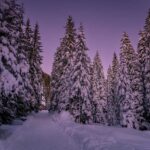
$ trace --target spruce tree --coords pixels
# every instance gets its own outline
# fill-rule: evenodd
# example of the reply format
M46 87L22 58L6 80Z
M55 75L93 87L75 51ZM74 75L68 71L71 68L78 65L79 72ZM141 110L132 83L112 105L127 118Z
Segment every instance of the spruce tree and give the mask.
M40 67L41 62L41 58L37 58L42 56L40 56L41 47L39 31L38 25L35 25L34 31L31 27L30 19L27 19L27 21L25 27L25 40L24 38L25 46L26 55L29 65L29 78L31 86L31 97L30 106L30 110L38 111L39 104L39 99L41 99L41 93L38 88L39 88L38 84L41 85L42 79L42 72L40 73L41 75L41 81L38 81L38 67Z
M74 117L76 122L87 123L91 121L92 121L91 104L91 85L90 78L91 80L90 73L90 59L87 54L88 47L87 49L85 39L83 28L82 24L81 26L80 24L79 33L77 39L76 50L74 54L74 58L73 67L71 73L71 90L69 98L69 103L70 107L69 109L71 113Z
M16 4L15 0L4 0L6 1L1 1L0 10L1 15L0 20L0 47L0 54L1 52L0 59L0 72L1 76L0 89L1 93L0 94L0 98L2 102L3 107L1 113L3 123L7 123L11 121L16 115L17 101L19 89L19 84L21 81L20 75L18 71L19 65L18 67L17 60L17 53L18 43L17 43L19 34L20 16L21 11L20 6Z
M132 113L131 115L128 113L131 113L131 105L130 107L131 94L130 81L128 75L128 71L126 59L127 51L131 51L130 50L131 45L128 44L128 45L125 43L127 38L127 43L130 43L128 39L128 36L126 36L126 32L123 36L122 40L120 41L122 42L120 55L119 78L119 95L120 105L120 109L121 125L125 127L129 126L128 125L128 123L129 121L127 120L129 115L130 116L132 117Z
M42 75L40 65L42 60L40 55L41 51L40 38L38 30L38 25L36 25L34 35L30 26L30 22L28 19L26 26L24 26L24 11L23 6L19 4L14 0L2 0L0 3L0 78L0 109L0 122L5 123L9 123L16 117L21 117L27 115L31 109L29 107L36 104L40 102L41 96L41 89ZM32 68L34 71L34 76L32 73ZM32 79L34 79L34 84L33 84ZM35 86L36 84L36 88L34 88ZM34 54L34 59L33 57Z
M31 27L30 21L29 17L27 20L24 29L25 27L24 36L23 42L24 44L24 49L23 47L25 54L25 56L27 60L27 62L29 65L29 84L31 85L30 92L31 96L29 104L30 110L31 112L34 108L35 104L35 93L33 87L33 82L32 84L33 80L32 79L34 75L33 74L32 65L33 67L32 59L33 43L33 31Z
M60 81L61 83L60 78L61 76L63 71L62 69L63 65L62 60L62 52L60 48L58 48L55 54L54 59L52 70L51 77L51 85L50 83L51 89L51 98L50 96L51 101L49 111L57 111L58 109L59 97L60 91L59 93L60 87L59 89L60 85Z
M119 106L118 99L118 75L119 63L117 57L118 56L114 53L112 64L113 65L109 67L107 75L107 94L108 108L109 112L108 110L108 123L111 125L115 125L119 123L119 108L118 104Z
M120 113L119 110L120 112L119 108L118 95L118 80L119 66L119 61L115 52L113 56L112 67L112 90L113 88L112 92L113 98L114 110L116 117L114 117L114 124L118 124L120 120L119 113Z
M107 101L105 89L105 83L106 83L104 75L103 68L101 60L99 56L99 53L97 52L94 58L93 66L92 71L92 102L93 116L94 122L104 124L108 123L107 122Z
M65 28L66 29L65 34L57 51L55 55L55 58L53 66L52 75L52 80L51 85L53 85L52 90L52 109L60 111L65 110L69 110L69 101L70 87L71 81L70 76L72 68L73 56L74 51L75 53L76 41L76 35L75 30L74 23L71 16L69 16L67 20L67 22Z
M107 114L107 119L108 125L113 125L113 116L112 118L113 114L112 112L114 112L112 108L112 98L113 100L112 95L112 69L110 65L107 71L107 76L106 85L106 89L107 103L107 110L109 110Z
M62 110L69 110L69 100L71 84L71 76L70 76L73 66L74 53L76 49L76 32L74 23L71 16L69 16L65 27L66 31L65 35L63 39L63 42L61 46L63 53L63 71L61 78L60 95L59 108L60 112Z
M24 14L23 7L18 5L18 8L17 8L20 13L19 14L20 22L18 22L18 28L19 34L17 39L18 47L17 49L16 47L17 53L17 63L19 76L16 78L19 80L19 84L18 89L19 87L17 98L17 106L16 113L17 117L25 115L27 115L27 114L29 110L29 105L31 97L30 91L32 90L29 78L29 65L28 60L26 56L25 45L25 35L23 30L24 26L24 20L23 16Z
M139 74L138 70L137 61L136 63L137 58L136 54L132 46L128 36L125 32L123 35L121 47L120 58L119 78L119 93L120 107L121 121L121 125L125 127L131 128L142 129L145 121L143 117L143 113L144 111L141 98L139 80Z
M140 39L138 45L138 57L141 74L140 77L140 81L142 86L141 93L142 93L142 97L144 109L144 116L146 120L150 123L150 11L149 9L148 15L146 19L145 24L143 31L140 32Z
M33 35L33 39L32 43L33 47L30 55L30 62L31 72L32 70L31 75L31 82L33 87L35 98L35 111L38 111L39 110L40 102L42 99L43 91L42 84L43 86L42 79L42 71L41 66L42 62L42 58L41 54L42 50L41 42L40 40L41 40L39 31L39 27L37 23L35 26L35 27Z

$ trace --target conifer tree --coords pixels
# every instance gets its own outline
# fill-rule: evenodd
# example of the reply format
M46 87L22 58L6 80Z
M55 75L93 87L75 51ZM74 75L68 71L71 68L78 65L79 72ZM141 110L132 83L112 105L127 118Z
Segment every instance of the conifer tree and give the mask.
M29 76L30 84L32 85L30 91L31 89L31 95L30 108L31 110L35 110L37 112L39 108L40 104L40 100L42 99L43 90L42 89L42 68L41 70L42 58L41 54L42 50L41 41L39 30L39 27L37 23L33 31L30 24L30 20L28 19L26 23L25 34L24 44L25 46L24 48L26 52L26 56L29 64Z
M141 91L142 95L143 104L144 108L144 116L146 120L150 123L150 11L149 9L148 15L145 22L144 30L141 32L140 33L140 39L138 45L138 57L140 69L141 74L140 76L140 80L142 87Z
M60 85L60 78L62 74L63 70L62 69L63 65L62 60L62 52L60 48L58 48L55 54L54 59L52 70L51 77L51 85L50 83L51 89L51 99L50 97L51 101L49 111L57 111L58 109L59 97L60 91L59 93L60 87L59 89Z
M32 88L30 83L29 76L29 67L28 58L26 57L25 44L25 35L23 30L24 26L24 20L23 16L24 14L23 7L18 5L18 8L17 8L20 13L19 14L20 22L18 22L18 27L19 35L17 39L18 47L17 49L16 47L17 53L17 63L19 76L17 77L19 81L19 87L18 85L19 91L17 97L17 106L16 113L17 117L22 116L27 114L29 110L29 105L31 97L31 93L30 93Z
M113 65L109 67L107 75L107 94L108 108L109 112L108 110L108 123L111 125L115 125L119 123L118 120L119 122L119 114L118 93L118 75L119 63L117 57L118 56L114 53L112 64Z
M99 58L99 53L97 52L94 58L93 66L92 71L92 102L93 116L94 122L104 124L108 123L107 122L107 101L105 89L105 83L106 83L104 75L103 68L100 57Z
M38 111L39 110L40 102L42 99L43 92L42 87L42 71L41 66L42 62L42 58L41 54L42 50L41 41L39 40L41 40L39 31L39 27L37 23L35 26L33 37L33 44L32 44L33 46L30 57L30 62L31 72L32 70L31 75L31 82L33 87L35 98L35 111Z
M71 76L70 76L73 66L74 56L73 58L76 48L76 32L74 23L71 16L69 16L65 27L66 31L65 35L63 39L63 42L61 46L63 53L63 72L61 80L60 93L59 110L69 110L69 100L71 84Z
M23 6L17 3L16 0L2 0L0 3L0 122L5 123L9 123L16 117L21 117L28 114L31 109L29 109L29 105L31 105L31 101L38 104L40 100L41 88L42 75L40 65L42 60L40 55L41 51L40 38L38 29L38 25L36 25L34 35L30 26L30 21L28 20L25 28L24 24L24 11ZM34 72L34 78L32 75L32 69L37 72ZM34 79L34 85L33 82L33 77ZM34 88L36 84L36 88L32 89ZM24 27L25 31L24 33ZM34 54L34 59L33 57Z
M69 103L70 107L69 109L71 113L75 118L75 121L83 123L87 123L90 121L92 121L91 104L91 85L90 78L91 80L90 73L90 59L87 54L88 47L87 49L85 39L83 28L82 24L81 26L80 24L79 33L77 39L76 50L74 54L74 58L73 67L71 73L71 90L69 99Z
M112 69L110 65L107 71L107 81L106 79L107 83L106 81L107 86L106 90L107 98L107 109L109 110L107 114L107 119L108 125L113 125L113 118L114 114L113 116L114 110L111 108L113 107L112 102L113 97L112 94Z
M126 127L131 128L142 129L145 121L143 117L143 107L141 98L139 80L139 76L136 59L136 54L132 46L128 36L125 32L123 35L121 48L120 59L119 78L119 93L120 107L121 121L121 125Z
M73 55L74 51L75 53L76 41L76 35L75 30L74 23L71 16L69 16L65 27L66 31L64 36L62 40L61 41L60 47L57 50L56 55L55 53L55 58L53 66L52 75L52 80L51 85L53 85L52 90L52 109L56 109L56 107L58 111L67 110L69 110L69 99L70 87L71 82L70 75L72 69Z
M0 59L0 72L1 76L0 89L0 98L2 102L3 107L1 112L2 120L5 124L11 121L16 115L17 98L19 90L19 84L21 81L20 75L18 71L17 57L17 53L16 49L18 48L18 44L17 42L18 40L20 20L20 15L21 11L20 6L16 4L15 0L9 0L11 1L5 0L7 1L1 1L0 10L1 15L0 20L0 26L1 24L0 31L0 54L1 52Z
M34 108L35 104L35 95L33 87L33 82L32 84L33 80L32 79L34 75L33 74L32 65L33 67L32 59L33 43L33 31L31 27L30 20L29 18L28 18L25 25L24 37L23 39L24 49L23 47L25 54L25 56L27 60L27 62L29 65L29 82L31 86L30 91L31 96L30 98L29 107L30 105L30 110L31 112Z
M128 76L127 60L126 59L127 55L126 57L128 51L130 51L131 47L130 43L128 39L128 37L125 32L125 35L124 33L123 37L121 41L122 42L120 56L120 60L119 77L119 94L120 106L120 110L121 124L122 126L126 126L127 128L128 124L126 124L130 121L127 120L129 115L130 116L132 117L131 110L130 102L131 96L130 80ZM125 43L126 41L127 40L128 45ZM133 49L132 50L133 52Z

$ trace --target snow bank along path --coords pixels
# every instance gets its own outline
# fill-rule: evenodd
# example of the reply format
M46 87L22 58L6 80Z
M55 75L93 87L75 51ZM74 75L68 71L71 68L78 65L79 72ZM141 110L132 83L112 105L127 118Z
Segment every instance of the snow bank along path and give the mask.
M22 126L18 126L15 130L12 135L5 140L0 140L0 150L150 150L150 132L145 132L137 131L132 129L128 129L116 127L108 127L96 125L83 125L77 124L73 122L71 117L68 113L64 112L59 115L57 114L48 114L46 110L39 113L32 115L28 119Z

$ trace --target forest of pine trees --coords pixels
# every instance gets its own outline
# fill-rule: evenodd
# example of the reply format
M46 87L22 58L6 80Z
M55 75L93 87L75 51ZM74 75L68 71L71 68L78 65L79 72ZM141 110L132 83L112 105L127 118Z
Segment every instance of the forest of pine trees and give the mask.
M107 77L105 78L103 67L99 52L96 53L93 62L88 55L88 49L86 45L86 39L84 34L84 30L82 25L80 25L79 30L76 30L74 22L71 16L68 17L65 28L65 34L61 41L60 45L57 49L55 54L51 77L51 102L50 106L49 111L69 111L73 116L76 122L83 123L97 123L107 125L120 125L123 127L132 128L142 130L146 130L150 129L150 10L149 12L145 24L143 31L140 32L140 38L136 51L133 47L129 38L128 34L124 32L121 41L119 59L116 53L114 53L112 63L108 68Z
M39 29L39 25L36 23L33 29L28 18L25 22L24 15L24 8L14 0L1 0L0 3L0 124L4 124L11 123L16 118L20 118L26 116L33 111L38 112L39 108L44 95L49 106L49 112L55 111L60 112L65 111L69 111L74 118L75 122L86 124L91 123L95 123L112 126L119 125L123 127L132 128L140 130L150 130L150 9L146 19L144 28L139 34L140 37L136 51L133 47L128 35L125 31L122 36L119 56L115 53L107 72L107 76L105 78L103 66L99 52L97 51L93 60L93 62L88 55L88 49L84 32L84 28L81 23L77 30L71 16L68 17L65 27L65 33L55 53L51 76L44 74L41 68L42 60L42 44Z
M25 24L24 19L24 8L20 5L14 0L2 0L0 3L0 123L11 123L13 119L22 117L27 115L33 110L37 112L39 108L41 98L43 93L42 88L42 70L40 66L42 62L41 51L42 53L40 38L39 27L37 23L32 30L29 18Z

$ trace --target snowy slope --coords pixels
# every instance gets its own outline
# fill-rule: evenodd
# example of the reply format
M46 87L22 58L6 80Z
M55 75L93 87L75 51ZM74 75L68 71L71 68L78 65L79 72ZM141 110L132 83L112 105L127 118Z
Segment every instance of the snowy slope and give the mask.
M59 115L57 114L49 114L45 111L43 111L38 114L34 114L28 118L28 119L23 125L3 126L0 127L0 150L150 150L150 132L143 132L130 129L126 129L117 127L108 127L96 125L83 125L77 124L72 121L71 117L68 113L64 112Z

